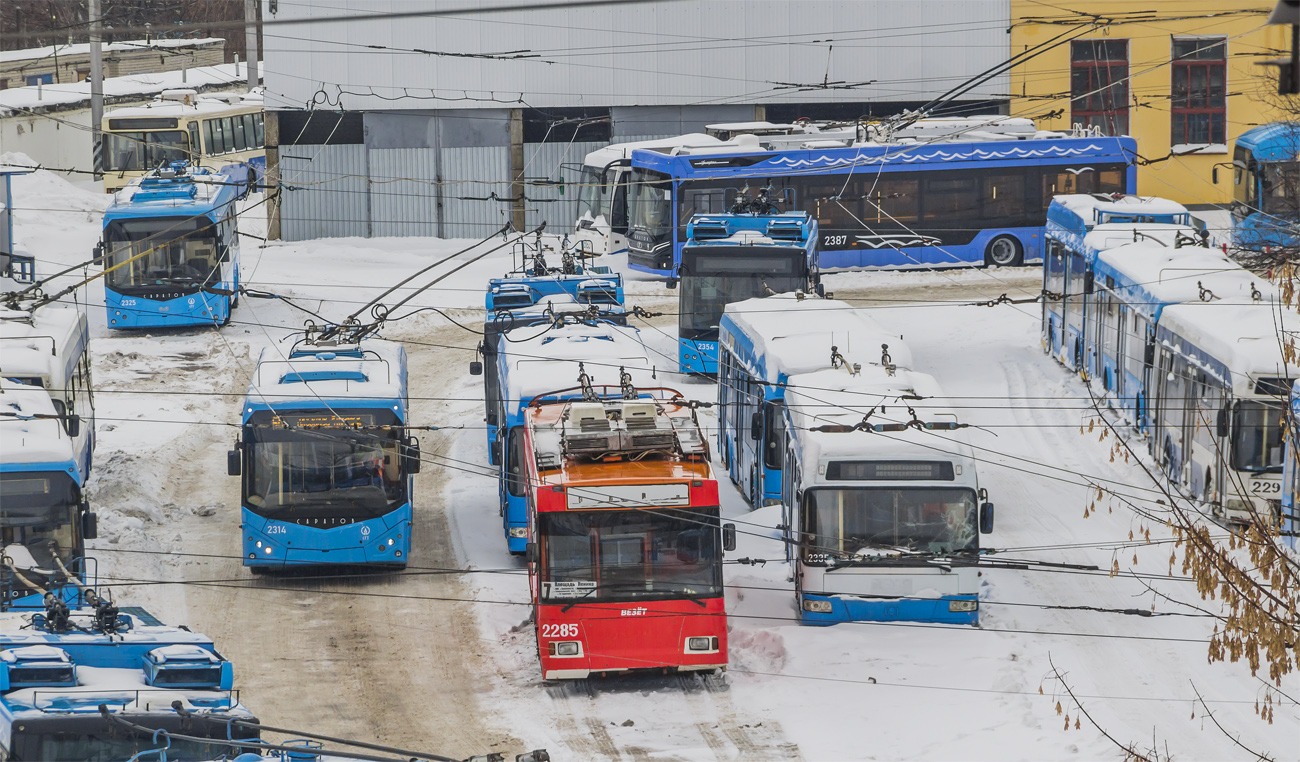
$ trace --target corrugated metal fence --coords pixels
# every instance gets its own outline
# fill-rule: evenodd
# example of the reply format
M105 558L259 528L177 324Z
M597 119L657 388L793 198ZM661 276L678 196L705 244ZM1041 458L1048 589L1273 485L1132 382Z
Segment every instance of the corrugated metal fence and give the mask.
M281 204L281 239L288 241L325 237L434 236L448 238L481 238L509 221L511 206L509 147L504 146L461 148L368 149L362 145L292 145L279 148L281 180L294 190L285 190ZM607 144L599 142L524 144L525 179L536 184L524 186L526 224L529 229L545 221L549 232L569 231L575 217L579 175L561 165L580 165L586 154ZM650 138L620 138L620 143Z

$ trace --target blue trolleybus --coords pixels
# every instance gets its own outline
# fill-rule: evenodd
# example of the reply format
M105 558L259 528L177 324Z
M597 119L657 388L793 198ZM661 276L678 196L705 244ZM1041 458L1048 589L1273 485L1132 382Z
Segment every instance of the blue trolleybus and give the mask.
M1259 250L1269 247L1293 247L1300 243L1300 122L1279 122L1259 126L1245 132L1235 141L1233 161L1233 190L1234 244L1239 248Z
M85 540L96 538L96 519L84 495L87 473L76 444L82 429L93 425L93 420L80 421L58 411L47 390L0 377L0 403L4 411L0 418L0 532L2 536L4 564L0 571L0 608L38 608L44 605L42 589L54 589L63 579L65 570L85 581L87 574ZM75 595L77 589L70 585L62 589Z
M1076 136L1036 131L1031 120L1000 117L975 118L923 120L893 134L872 124L861 127L856 140L810 139L799 145L768 146L756 135L741 135L728 141L739 145L633 150L629 192L629 267L641 271L669 276L687 239L687 223L696 215L726 212L737 194L751 196L770 186L772 198L787 202L786 209L806 212L819 223L821 269L926 268L991 264L1012 265L1043 258L1043 228L1050 199L1059 193L1132 193L1136 190L1135 141L1127 137Z
M791 376L829 369L841 362L839 353L855 356L858 362L908 368L912 362L910 352L898 336L889 334L863 311L841 301L786 294L728 304L720 323L718 386L718 452L743 497L754 508L780 503L785 451L785 387Z
M960 428L965 427L943 402L937 383L928 375L871 363L875 353L857 341L837 367L789 377L787 381L783 493L787 551L793 558L798 607L803 623L823 625L846 621L910 621L975 625L979 616L979 537L992 530L993 508L979 484L974 455ZM809 341L829 357L833 340L826 336Z
M718 329L726 305L755 297L797 291L811 292L818 280L817 222L804 213L779 214L722 214L696 216L688 224L688 237L674 274L680 288L679 307L679 370L683 373L716 374L718 365Z
M84 540L94 538L97 526L84 498L84 488L92 467L95 423L90 371L88 322L84 311L70 305L52 304L29 310L0 309L0 398L8 402L0 416L0 533L5 555L29 582L40 584L60 575L54 557L84 579L86 572ZM40 606L41 596L5 566L0 571L4 586L0 606Z
M145 612L133 608L124 613L91 592L86 595L99 605L77 608L51 607L43 614L8 612L0 614L0 723L0 743L6 760L56 760L63 762L150 760L206 761L232 758L259 748L257 717L242 704L233 686L233 665L215 649L212 639L183 627L165 626Z
M285 358L273 347L262 351L242 411L242 436L229 455L229 473L242 476L242 513L243 563L254 571L311 565L356 564L406 566L411 546L413 475L420 470L419 441L407 435L408 412L406 352L400 344L368 337L352 344L315 341L310 336L297 344Z
M1059 361L1086 378L1100 381L1100 394L1147 438L1149 451L1174 485L1224 522L1276 521L1282 491L1283 417L1286 396L1298 369L1283 356L1286 338L1298 324L1272 285L1208 246L1207 238L1180 206L1163 199L1128 199L1119 204L1074 197L1054 201L1053 221L1076 217L1073 227L1050 228L1045 290L1065 297L1045 302L1044 345ZM1097 221L1080 232L1080 220Z
M105 298L109 328L124 329L226 324L230 320L239 285L239 247L236 226L236 201L248 186L232 175L215 173L180 161L154 171L117 192L103 219L103 240L96 250L105 267Z
M1046 295L1043 301L1042 337L1044 350L1072 369L1083 369L1086 297L1093 289L1093 269L1098 252L1106 248L1134 242L1154 241L1156 245L1172 247L1179 236L1199 236L1192 216L1182 204L1154 197L1127 196L1116 198L1103 195L1070 194L1056 197L1049 208L1046 229L1047 244L1043 275L1043 289Z
M497 357L501 393L497 401L497 438L492 447L498 450L500 510L507 547L512 554L524 554L528 538L528 490L524 443L525 414L529 405L538 400L583 399L582 377L605 396L620 397L625 387L650 388L659 384L653 363L637 329L599 319L590 322L562 323L547 330L534 329L532 335L501 345Z
M622 276L606 267L583 266L567 255L562 267L552 271L543 262L489 281L485 296L485 318L482 343L478 346L483 359L485 412L490 464L499 465L493 444L497 437L497 415L501 381L497 361L498 348L502 341L511 341L537 332L537 327L550 325L557 316L568 314L597 314L601 320L622 324L626 322ZM528 329L504 339L503 335L515 329Z

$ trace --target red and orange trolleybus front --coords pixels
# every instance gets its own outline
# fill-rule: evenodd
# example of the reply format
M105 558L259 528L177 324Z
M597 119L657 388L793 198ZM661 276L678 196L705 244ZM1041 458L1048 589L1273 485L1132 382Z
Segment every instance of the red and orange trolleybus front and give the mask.
M692 408L674 392L659 390L673 396L609 400L591 396L587 400L535 405L528 413L521 473L528 478L531 586L540 659L545 679L584 678L594 674L640 671L703 671L723 669L727 666L727 632L722 576L723 534L719 518L718 487L710 469L708 449ZM727 526L727 546L734 546L734 526Z

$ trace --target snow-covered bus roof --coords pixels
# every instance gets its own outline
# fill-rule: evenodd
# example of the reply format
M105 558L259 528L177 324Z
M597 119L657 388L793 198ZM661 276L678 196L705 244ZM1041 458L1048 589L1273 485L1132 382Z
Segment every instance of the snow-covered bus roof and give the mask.
M44 389L0 377L0 471L24 471L38 465L44 470L64 470L77 479L78 475L73 439L67 435L48 392Z
M112 202L104 214L105 223L117 219L133 217L188 216L210 213L234 202L242 189L230 175L213 172L205 167L188 167L175 184L167 184L159 175L159 170L153 170L114 193ZM189 195L189 187L194 187L193 195Z
M264 102L262 95L258 93L232 93L224 97L198 94L194 91L175 90L164 92L163 96L143 105L125 107L107 111L104 115L104 120L138 118L214 116L229 112L243 112L251 110L261 110Z
M406 351L400 343L367 337L358 344L332 346L299 344L291 353L277 346L263 348L253 374L243 412L243 421L259 410L326 410L337 407L356 408L391 408L401 421L406 421Z
M1188 346L1174 346L1177 350L1190 357L1195 364L1222 376L1225 366L1236 396L1254 395L1256 380L1262 377L1290 379L1300 377L1300 366L1284 361L1284 346L1300 336L1300 316L1279 301L1216 300L1173 305L1164 308L1158 324L1157 341L1167 345L1176 344L1173 337L1180 337ZM1277 396L1271 392L1267 396Z
M1139 310L1151 315L1161 305L1215 299L1276 301L1279 297L1277 289L1265 279L1247 270L1218 250L1196 246L1171 247L1147 239L1105 250L1098 254L1095 271L1099 285L1113 283L1116 290Z
M75 629L57 634L31 625L31 613L7 612L0 614L0 657L5 663L1 668L27 660L75 664L75 685L30 687L7 690L0 698L5 714L14 719L72 715L98 715L102 703L118 714L173 713L172 703L179 700L185 709L201 715L216 713L248 719L253 717L232 689L215 687L189 688L150 685L144 666L146 655L152 654L154 662L165 663L168 659L215 664L229 664L216 652L212 639L184 628L147 624L136 618L130 630L109 634L97 629L89 609L77 609L71 613Z
M29 312L0 307L0 375L11 378L39 379L47 390L66 390L77 363L89 342L88 324L85 312L75 306L62 304L49 304Z
M900 337L887 331L869 315L869 311L856 308L846 302L809 296L799 300L796 294L786 293L727 304L720 325L720 342L746 365L749 371L770 382L780 383L785 377L831 367L832 345L851 364L878 365L882 358L882 345L887 345L892 364L907 368L913 363L910 351Z
M503 341L499 350L499 361L504 369L502 393L510 403L527 402L538 395L578 386L579 362L595 386L618 387L620 365L633 377L633 383L639 387L662 386L664 380L656 378L655 366L637 328L610 324L589 325L579 324L559 327L521 341ZM523 332L541 330L536 328L523 328Z
M831 459L930 461L961 461L964 480L974 483L975 467L972 450L960 430L925 431L913 428L893 432L855 431L823 432L809 429L825 426L855 427L870 412L869 424L905 424L913 420L908 405L912 406L920 420L933 423L957 423L960 419L942 400L942 391L934 378L926 374L900 369L892 377L881 367L865 367L856 376L843 369L827 370L795 375L790 378L785 398L789 418L793 427L792 436L804 463L805 482L825 480L821 465ZM904 396L921 396L924 400L899 400Z
M710 135L699 133L691 133L674 137L612 144L588 153L583 161L585 166L603 169L615 161L631 159L631 151L637 149L669 149L692 145L707 146L724 144L724 142Z

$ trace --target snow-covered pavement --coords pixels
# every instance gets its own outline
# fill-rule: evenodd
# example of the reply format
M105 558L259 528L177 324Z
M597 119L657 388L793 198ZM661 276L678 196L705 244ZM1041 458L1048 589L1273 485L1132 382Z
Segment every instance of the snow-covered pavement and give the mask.
M234 662L244 700L264 722L457 755L547 748L555 759L753 760L760 759L1119 759L1124 755L1074 710L1054 672L1059 671L1094 720L1121 742L1165 745L1179 760L1242 758L1242 749L1205 717L1196 693L1242 744L1277 759L1295 759L1300 714L1294 704L1280 704L1270 726L1255 714L1269 689L1242 664L1207 663L1206 642L1214 626L1193 586L1169 572L1169 544L1129 547L1130 534L1160 543L1169 535L1089 486L1103 482L1133 501L1154 501L1153 486L1136 464L1111 459L1111 440L1088 428L1087 390L1040 350L1037 305L963 306L970 301L1037 293L1036 275L1029 269L935 273L857 273L827 277L835 297L875 308L874 317L909 343L918 369L932 374L965 408L985 485L998 509L995 531L983 540L1003 557L1098 568L1002 568L983 571L980 628L861 623L814 629L797 624L789 570L776 535L778 508L747 512L737 494L724 488L723 512L741 526L741 546L729 559L766 559L765 565L726 565L732 665L726 676L592 681L570 686L546 686L540 678L528 616L527 577L501 541L495 482L487 466L480 379L466 372L479 338L429 311L390 326L385 336L407 343L414 423L444 427L423 437L425 457L440 463L417 476L412 569L358 579L251 577L238 562L238 481L225 476L224 453L234 439L238 405L259 349L300 329L306 315L282 300L244 299L228 327L151 335L108 333L98 280L84 291L92 321L99 442L90 496L101 517L101 538L93 543L103 579L140 583L117 590L118 598L209 634ZM293 297L300 306L331 319L342 318L408 274L472 243L429 239L333 239L287 244L245 238L242 267L250 287ZM89 258L105 199L43 173L15 179L16 239L37 256L42 273ZM508 269L508 247L455 273L408 305L442 307L467 326L481 321L482 283ZM661 372L691 398L713 399L713 385L673 376L675 320L668 315L642 327L645 339L665 360ZM667 308L673 295L650 281L629 284L629 302ZM1292 675L1281 690L1300 696L1300 679ZM474 256L472 251L446 263L447 271Z

